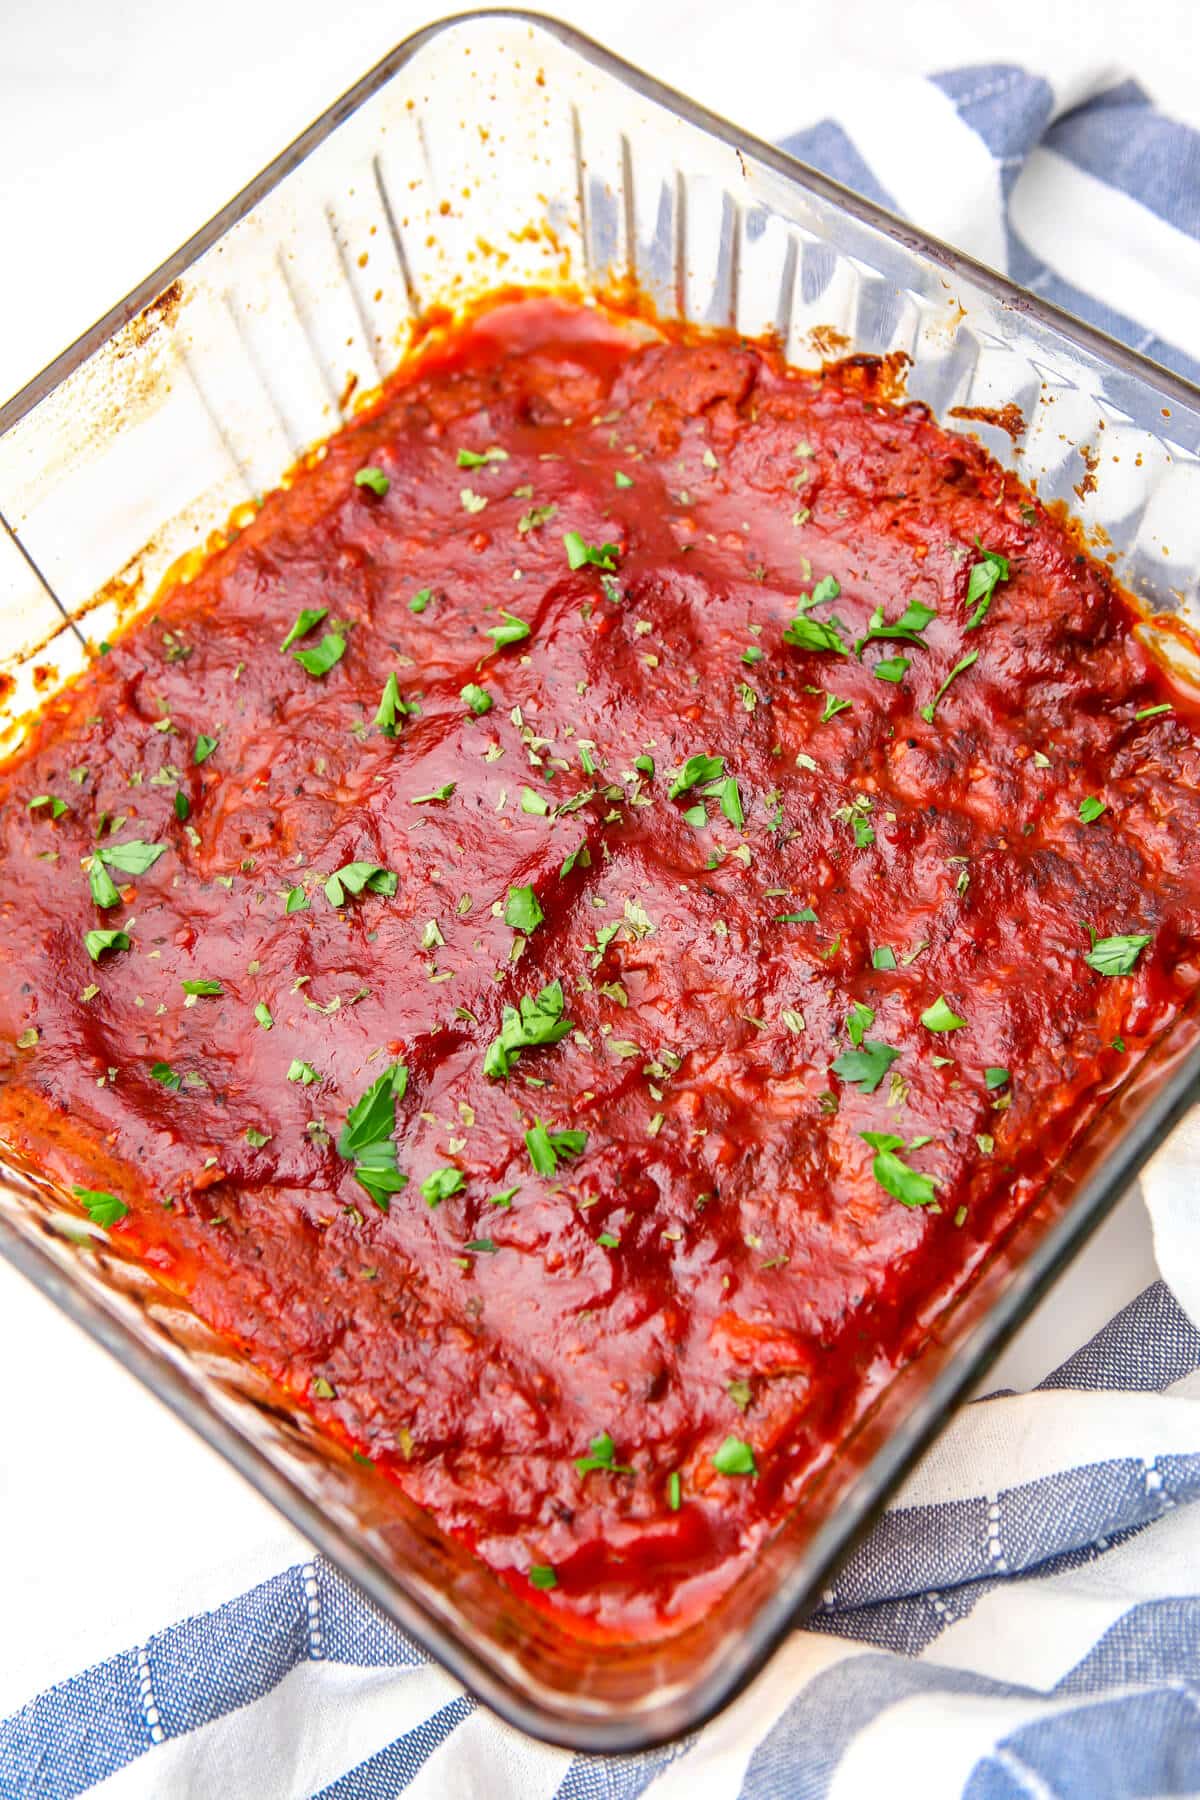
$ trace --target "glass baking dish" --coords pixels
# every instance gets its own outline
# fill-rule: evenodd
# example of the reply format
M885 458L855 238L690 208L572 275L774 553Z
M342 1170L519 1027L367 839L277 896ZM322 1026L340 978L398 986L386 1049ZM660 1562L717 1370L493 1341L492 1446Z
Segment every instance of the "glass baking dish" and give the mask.
M22 716L86 662L90 649L203 549L209 534L295 464L397 366L427 306L464 302L487 287L637 284L662 314L778 336L797 363L858 352L910 358L907 389L954 429L969 423L999 459L1071 511L1150 614L1200 621L1200 391L657 84L563 25L527 14L484 12L433 25L404 42L197 235L0 412L0 657L4 743L15 741ZM62 1217L59 1198L11 1156L0 1189L0 1251L222 1453L395 1621L507 1720L536 1735L580 1749L630 1752L690 1730L734 1696L820 1595L902 1476L1200 1089L1200 1032L1185 1017L1112 1094L1087 1140L1071 1145L1044 1200L996 1250L971 1288L938 1317L929 1346L894 1382L736 1588L706 1617L673 1637L631 1646L582 1642L516 1596L400 1495L281 1404L268 1383L113 1243Z

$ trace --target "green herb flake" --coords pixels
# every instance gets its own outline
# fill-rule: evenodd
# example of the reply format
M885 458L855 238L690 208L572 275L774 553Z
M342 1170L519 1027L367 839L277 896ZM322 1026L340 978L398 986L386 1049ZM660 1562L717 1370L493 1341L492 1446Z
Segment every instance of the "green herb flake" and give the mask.
M375 466L365 466L355 473L354 484L359 487L367 488L380 498L387 495L390 485L390 480L383 470Z
M876 1014L874 1009L860 1002L854 1002L847 1016L846 1029L853 1045L857 1047L862 1044L865 1032L874 1023Z
M289 915L302 910L307 910L311 903L303 887L299 885L293 885L287 892L285 899L285 915Z
M619 1464L616 1460L615 1444L610 1434L604 1431L590 1440L588 1454L575 1459L576 1472L582 1477L593 1471L604 1471L612 1473L630 1475L634 1473L631 1467Z
M1087 796L1079 803L1079 819L1086 824L1094 822L1107 810L1106 803L1094 796Z
M442 786L421 795L412 797L410 803L416 805L447 802L455 792L457 784L455 781L450 781Z
M563 1017L565 1002L561 981L556 980L546 985L537 995L520 997L517 1008L507 1005L503 1008L500 1032L488 1048L484 1060L484 1074L493 1079L505 1079L523 1050L556 1044L574 1028L574 1021Z
M491 637L496 651L508 646L524 641L530 636L530 626L523 620L502 608L500 614L501 623L485 628L485 635Z
M888 946L882 945L874 948L872 952L872 965L875 970L886 971L894 970L897 966L895 952Z
M619 489L628 489L634 486L634 479L620 470L616 470L614 476L614 485Z
M1011 1078L1010 1071L1006 1068L998 1066L988 1066L984 1072L985 1086L990 1092L1003 1087L1008 1084Z
M188 820L190 813L190 801L184 790L178 789L173 796L173 809L177 820L182 823Z
M571 1129L550 1130L540 1118L535 1116L535 1124L524 1133L531 1164L535 1172L543 1176L551 1177L556 1174L560 1159L576 1159L585 1152L589 1135L583 1131Z
M510 1208L513 1199L520 1190L518 1184L488 1196L488 1203L502 1208Z
M254 1125L250 1125L245 1128L243 1136L247 1144L253 1148L261 1148L271 1141L271 1134L263 1131Z
M947 1033L965 1027L968 1022L952 1010L944 995L940 995L920 1016L921 1023L932 1033Z
M218 747L218 739L200 732L196 739L193 755L193 763L199 765L206 761Z
M528 936L543 922L545 914L531 886L509 887L503 921L511 928Z
M108 1191L91 1189L74 1184L72 1191L75 1197L82 1203L92 1223L107 1230L128 1215L129 1208L120 1198Z
M809 906L795 911L774 915L773 922L780 923L818 923L817 913Z
M681 1488L681 1478L678 1471L673 1471L668 1478L667 1487L667 1495L668 1505L671 1510L676 1512L680 1510L682 1501Z
M852 816L851 823L855 845L858 849L872 846L876 840L876 834L868 819L861 813L856 813Z
M540 1590L549 1590L558 1586L557 1576L554 1568L548 1565L531 1565L528 1572L528 1579L534 1588Z
M269 1007L265 1002L260 1002L255 1005L254 1012L255 1019L263 1029L268 1030L273 1029L274 1021Z
M462 1191L466 1185L465 1176L460 1169L450 1166L444 1166L436 1169L420 1183L421 1192L429 1208L435 1208L443 1201Z
M346 639L338 633L330 633L325 635L316 647L292 652L294 659L313 677L323 677L342 659L346 648Z
M872 1163L872 1171L876 1180L885 1190L905 1206L912 1207L935 1204L936 1199L933 1179L909 1167L896 1153L905 1147L905 1139L890 1133L860 1132L859 1136L875 1151Z
M700 753L691 756L675 774L668 791L668 799L673 800L702 782L715 781L724 775L724 757Z
M868 1094L876 1091L893 1063L901 1053L883 1042L865 1039L861 1048L843 1052L832 1065L832 1071L844 1081L857 1084L863 1094Z
M183 1077L165 1062L159 1061L152 1065L149 1072L151 1079L157 1082L170 1092L177 1092L182 1088Z
M498 446L492 445L482 452L476 452L466 448L461 448L457 451L456 462L459 468L478 468L508 460L508 452Z
M41 794L27 802L30 812L49 807L52 819L56 820L70 810L67 803L60 798L47 794Z
M1134 720L1138 722L1162 715L1173 713L1174 709L1170 703L1163 702L1145 707L1135 712Z
M872 613L866 634L855 643L855 653L861 661L864 646L873 641L907 641L924 648L923 631L936 615L935 610L916 600L909 602L904 611L895 622L886 621L882 606L877 606Z
M758 1476L758 1471L753 1450L750 1444L729 1435L712 1455L712 1465L718 1473L728 1476Z
M919 709L922 717L927 722L932 723L939 703L956 677L974 665L978 658L978 651L973 651L962 658L954 666L938 688L932 701Z
M999 583L1008 581L1010 574L1010 563L1002 554L984 549L977 535L974 541L982 559L972 566L969 577L966 598L966 605L974 609L964 628L971 631L981 625L990 607L995 588Z
M535 505L519 518L517 527L519 534L525 535L542 527L557 515L558 508L555 503L543 505Z
M1151 934L1128 934L1096 939L1083 960L1099 974L1110 977L1126 976L1132 973L1142 951L1151 940Z
M354 1175L367 1191L379 1209L387 1212L391 1195L407 1186L408 1177L398 1171L394 1140L396 1100L403 1098L407 1088L408 1071L406 1065L396 1062L388 1068L364 1093L347 1114L346 1124L337 1141L338 1155L354 1164Z
M881 660L874 665L873 673L877 678L892 684L900 684L911 664L910 658L899 656Z
M87 931L84 938L86 951L93 962L99 962L102 955L107 952L116 952L128 950L131 946L131 940L127 932L120 930L97 929Z
M839 697L827 692L824 696L824 704L819 717L819 723L826 723L843 711L852 708L852 701Z
M588 565L611 572L616 570L619 551L617 544L605 543L597 546L586 543L579 533L573 531L564 534L562 539L570 569L574 571Z
M312 609L301 609L280 646L280 653L286 652L294 642L303 637L326 617L329 609L323 607Z
M468 683L461 688L460 697L474 716L483 716L492 709L494 703L491 694L481 686L475 683Z
M287 1080L307 1087L317 1083L320 1079L319 1073L311 1063L298 1059L292 1059L287 1072Z
M185 994L190 997L211 997L223 995L223 987L219 980L208 978L182 979L181 985Z
M800 611L782 633L785 642L801 649L819 653L848 654L848 648L834 624L809 617L806 612Z
M395 896L398 884L398 875L379 865L366 862L353 862L336 869L326 880L323 887L327 898L334 907L344 906L348 895L360 895L366 890L386 897Z
M389 738L395 738L401 719L417 710L415 703L407 703L402 699L396 674L391 672L386 679L377 711L373 722L381 734Z
M764 652L759 645L750 645L742 652L740 660L745 664L752 666L763 660Z

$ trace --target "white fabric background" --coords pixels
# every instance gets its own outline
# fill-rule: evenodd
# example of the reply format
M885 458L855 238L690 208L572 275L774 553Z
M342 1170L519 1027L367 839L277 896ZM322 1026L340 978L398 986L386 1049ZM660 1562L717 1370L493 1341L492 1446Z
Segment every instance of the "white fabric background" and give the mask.
M5 250L0 288L0 398L15 389L162 258L391 45L436 14L436 4L358 0L211 0L186 12L156 0L2 0L0 10L0 172ZM0 1366L4 1371L5 1430L0 1441L0 1518L7 1546L5 1631L0 1637L0 1711L169 1620L204 1608L304 1554L304 1546L243 1483L15 1275L0 1266ZM1105 70L1139 78L1165 109L1200 125L1200 11L1191 0L1057 0L1035 9L1000 0L927 0L905 7L873 0L744 0L734 13L688 0L577 0L559 13L645 67L769 138L838 111L838 93L870 81L894 100L897 75L1007 58L1067 80ZM1013 1346L991 1383L1024 1387L1056 1364L1156 1274L1142 1200L1127 1199ZM897 140L894 158L872 157L891 191L922 224L987 258L996 254L967 205L952 204L913 147ZM1200 1121L1193 1117L1146 1178L1147 1190L1163 1185L1169 1166L1200 1167ZM1182 1303L1200 1319L1200 1271ZM1164 1208L1157 1229L1168 1239L1174 1223Z

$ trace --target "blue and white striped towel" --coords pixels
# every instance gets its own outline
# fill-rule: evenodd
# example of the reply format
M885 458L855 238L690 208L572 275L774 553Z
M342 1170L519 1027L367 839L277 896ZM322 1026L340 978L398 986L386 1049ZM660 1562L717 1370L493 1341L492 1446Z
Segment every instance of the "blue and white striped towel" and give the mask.
M248 1591L231 1570L196 1591L238 1596L142 1637L110 1634L111 1655L37 1696L0 1726L0 1794L54 1800L94 1787L112 1800L276 1800L486 1796L488 1800L697 1800L737 1794L761 1800L951 1800L1079 1800L1200 1793L1200 1513L1200 1341L1200 1118L1193 1113L1142 1178L1163 1276L1031 1394L999 1396L964 1409L837 1581L818 1616L792 1638L746 1695L692 1741L639 1758L579 1758L529 1742L481 1711L320 1560L281 1568ZM906 136L885 135L869 86L837 93L838 116L796 133L787 148L895 208L936 187L939 212L924 222L1192 379L1200 379L1200 134L1159 116L1134 83L1054 86L1016 67L983 66L902 83Z

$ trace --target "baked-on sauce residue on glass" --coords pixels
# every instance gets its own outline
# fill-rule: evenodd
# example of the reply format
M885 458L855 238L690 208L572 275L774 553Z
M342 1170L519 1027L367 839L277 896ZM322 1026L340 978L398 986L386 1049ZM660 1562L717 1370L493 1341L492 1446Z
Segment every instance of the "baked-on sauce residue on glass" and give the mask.
M1039 1196L1051 1167L1196 986L1200 926L1197 723L1134 636L1132 611L1072 535L974 442L943 430L860 360L806 374L751 343L637 331L599 309L534 299L500 305L438 340L190 582L124 634L40 720L0 776L1 1130L19 1155L49 1171L278 1382L514 1584L581 1630L649 1636L713 1603L996 1241Z

